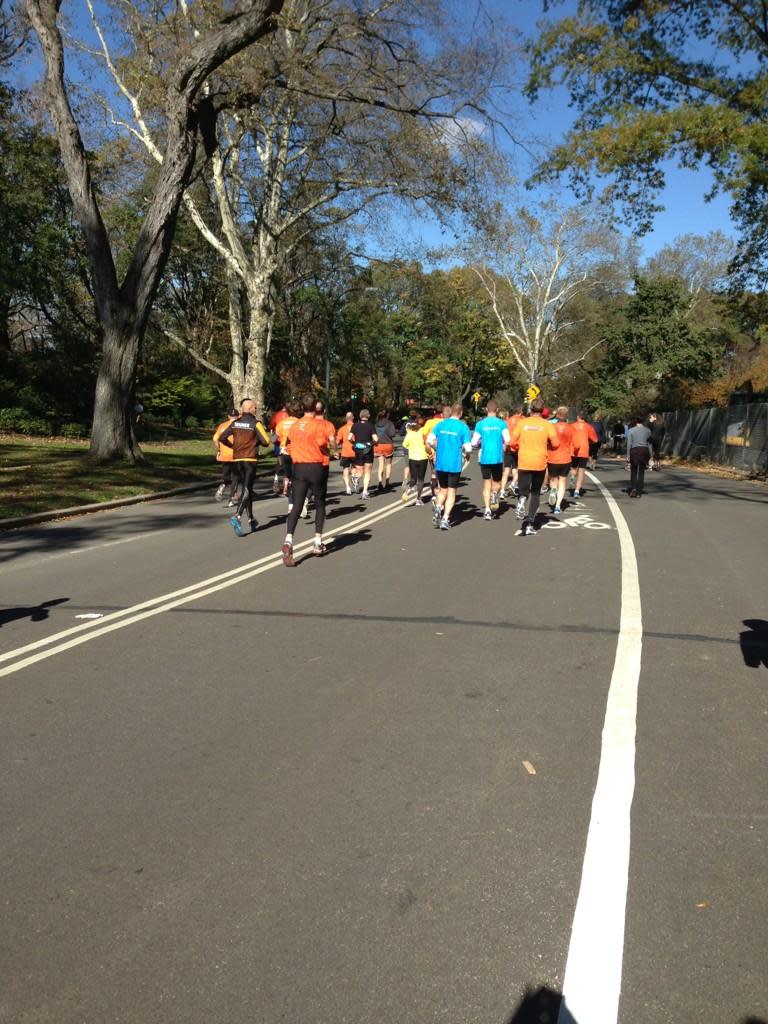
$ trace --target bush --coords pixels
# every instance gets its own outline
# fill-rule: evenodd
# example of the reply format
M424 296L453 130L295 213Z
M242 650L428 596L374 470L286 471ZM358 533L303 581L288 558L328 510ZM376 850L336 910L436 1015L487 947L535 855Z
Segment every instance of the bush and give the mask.
M199 427L200 423L197 417L192 415L186 417L184 421L184 425L186 428L195 429Z
M42 436L50 436L52 432L50 423L44 419L34 416L24 409L19 407L0 409L0 431L13 432L22 434Z
M66 438L73 439L81 439L88 436L88 429L84 424L74 423L67 423L62 426L61 435Z

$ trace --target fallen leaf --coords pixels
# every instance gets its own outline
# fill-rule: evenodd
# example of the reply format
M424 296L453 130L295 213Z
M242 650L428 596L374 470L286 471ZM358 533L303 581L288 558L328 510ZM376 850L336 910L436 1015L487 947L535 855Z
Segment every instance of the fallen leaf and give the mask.
M536 775L536 770L532 764L529 761L525 760L522 763L529 775Z

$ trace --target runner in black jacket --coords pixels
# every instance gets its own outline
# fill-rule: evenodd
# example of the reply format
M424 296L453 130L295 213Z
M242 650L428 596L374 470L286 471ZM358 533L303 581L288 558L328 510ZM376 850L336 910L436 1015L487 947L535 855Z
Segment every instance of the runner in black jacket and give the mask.
M253 484L257 466L259 446L270 447L270 440L263 423L255 416L255 402L246 398L241 404L241 413L219 437L219 442L233 449L233 462L239 466L242 489L240 500L236 512L229 520L237 536L244 536L240 519L243 511L247 511L251 533L256 529L257 524L252 512Z

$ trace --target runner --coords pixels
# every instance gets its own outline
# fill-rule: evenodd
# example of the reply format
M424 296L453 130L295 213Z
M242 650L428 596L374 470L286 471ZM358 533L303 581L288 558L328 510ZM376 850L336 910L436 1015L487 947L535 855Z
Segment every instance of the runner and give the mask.
M315 408L316 419L323 424L324 428L328 430L331 440L327 450L323 457L324 472L323 489L323 501L327 502L327 495L328 483L330 472L330 464L331 454L336 454L336 430L332 422L325 417L326 407L324 401L317 399Z
M555 427L542 418L541 413L545 403L537 397L531 404L529 416L519 420L511 436L511 447L518 451L518 484L519 494L516 510L517 518L523 520L521 528L517 533L518 536L535 536L535 521L539 503L541 490L547 466L548 448L557 449L560 443Z
M292 507L291 501L292 460L288 450L287 441L288 432L297 419L297 412L301 413L293 404L287 409L288 415L280 419L275 430L275 435L278 441L280 465L283 477L283 483L282 494L287 497L289 505L288 509L289 513Z
M433 427L427 439L427 445L435 451L435 468L439 490L433 499L433 523L444 531L451 528L450 516L454 506L463 463L463 455L471 453L472 443L472 436L469 428L462 418L464 411L460 403L448 408L451 414Z
M241 414L220 434L219 442L233 450L233 461L239 468L241 495L235 514L231 517L230 522L237 536L245 536L240 521L243 511L247 512L251 532L255 531L257 523L253 515L252 503L253 497L253 485L257 466L259 446L270 447L270 438L261 421L256 415L255 404L251 399L244 399L241 403Z
M225 490L228 484L230 503L232 502L237 488L237 477L234 469L232 449L219 443L220 434L231 425L238 415L236 410L232 410L227 419L218 425L213 435L213 440L216 451L216 459L220 464L222 472L221 481L215 495L215 499L220 502L223 498Z
M573 445L573 431L571 425L567 421L569 409L565 406L559 406L555 412L556 418L555 428L559 441L559 448L548 450L548 471L550 488L549 503L556 515L561 513L566 488L571 465Z
M433 408L433 415L425 423L422 429L422 433L425 443L437 424L444 418L450 416L450 406L443 403L438 403ZM429 460L429 480L432 490L433 498L437 493L437 479L434 467L435 452L431 449L427 447Z
M504 451L510 440L511 436L504 420L498 414L498 404L493 399L487 403L486 410L487 416L476 423L471 439L473 447L480 448L479 460L482 477L482 492L484 508L483 518L487 521L491 521L498 510L503 468Z
M423 416L419 414L413 420L409 421L403 443L403 447L408 456L409 478L409 485L403 489L402 500L406 503L412 495L415 500L415 505L422 505L422 493L427 469L429 465L428 453L423 434L423 429L425 421Z
M507 446L504 453L501 489L501 496L506 497L517 494L518 470L517 465L518 453ZM514 409L511 417L506 421L510 438L523 414L523 405L517 405ZM510 475L513 480L510 488L509 484Z
M583 494L584 477L589 458L590 444L597 441L597 435L590 423L586 422L586 413L583 409L578 411L576 420L571 424L573 435L573 445L574 453L571 464L575 479L575 486L573 492L573 498L580 498Z
M335 431L327 421L316 416L316 396L308 393L302 401L303 417L293 424L288 434L287 440L293 466L293 507L287 518L285 539L282 548L283 564L291 568L296 564L293 555L293 536L302 508L309 493L314 494L315 506L315 535L312 555L321 557L326 551L322 534L326 514L325 497L326 478L325 471L325 462L335 438Z
M285 494L285 480L281 488L279 476L282 468L280 457L281 442L277 434L277 428L280 422L290 414L286 402L285 404L273 414L269 422L269 428L274 444L274 452L276 461L275 472L273 483L273 492L279 494L282 489Z
M354 414L349 410L345 415L345 421L336 433L336 445L340 452L340 462L345 489L345 493L350 496L353 492L352 485L352 469L355 459L355 451L349 437L354 421Z
M367 408L360 411L360 419L354 423L349 435L355 451L355 468L353 472L355 480L354 490L358 491L361 475L363 480L363 488L362 497L367 500L370 496L369 491L371 474L374 455L374 446L378 441L378 436L373 426L370 422L370 413Z
M378 441L373 449L377 460L378 489L380 493L391 489L391 478L396 432L396 428L394 424L389 418L388 410L384 409L379 412L375 426Z

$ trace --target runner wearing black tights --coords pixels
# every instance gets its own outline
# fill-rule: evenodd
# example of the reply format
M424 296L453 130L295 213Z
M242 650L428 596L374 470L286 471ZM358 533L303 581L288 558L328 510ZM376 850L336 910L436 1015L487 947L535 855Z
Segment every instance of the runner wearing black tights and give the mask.
M296 566L293 554L293 534L309 492L313 494L315 502L315 536L312 555L323 556L326 550L322 534L326 514L325 495L327 479L325 469L329 456L329 451L335 440L335 431L333 425L316 414L316 395L309 394L302 399L304 414L290 429L287 436L287 445L293 467L293 507L287 519L287 530L282 549L283 562L287 566Z

